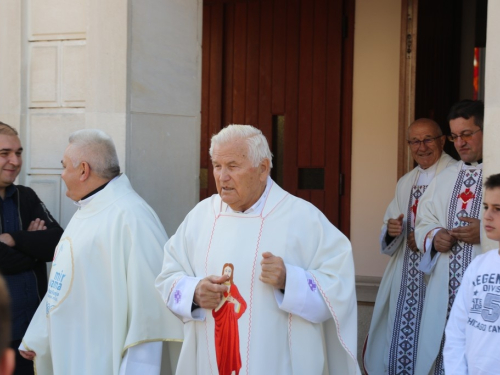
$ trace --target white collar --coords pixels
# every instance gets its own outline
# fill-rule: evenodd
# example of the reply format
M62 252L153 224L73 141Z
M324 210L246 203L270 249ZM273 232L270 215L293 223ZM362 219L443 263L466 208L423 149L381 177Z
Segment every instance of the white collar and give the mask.
M418 166L420 174L424 173L425 174L435 173L437 169L437 167L439 163L440 159L438 159L438 161L431 166L425 169L423 169L419 164Z
M482 169L483 165L483 163L473 162L469 165L462 161L462 168L460 169Z
M87 205L97 196L101 193L104 189L99 190L99 191L84 199L77 201L72 202L80 209L84 208ZM121 175L119 175L117 176L108 182L109 184L112 180L113 181L119 177Z

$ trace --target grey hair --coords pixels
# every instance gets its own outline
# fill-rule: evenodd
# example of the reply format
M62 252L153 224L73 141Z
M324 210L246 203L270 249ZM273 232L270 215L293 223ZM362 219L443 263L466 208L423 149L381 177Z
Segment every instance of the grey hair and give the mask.
M111 179L120 174L120 168L116 150L114 143L111 137L102 130L94 129L82 129L71 134L69 138L69 142L74 148L73 152L69 156L75 168L83 161L87 162L92 170L100 177L106 179Z
M211 158L213 155L213 150L215 146L230 143L239 140L245 140L248 147L248 158L252 163L253 167L257 167L264 159L268 159L270 163L270 168L272 168L272 155L267 140L260 130L250 125L241 125L233 124L227 126L218 133L212 136L209 152Z

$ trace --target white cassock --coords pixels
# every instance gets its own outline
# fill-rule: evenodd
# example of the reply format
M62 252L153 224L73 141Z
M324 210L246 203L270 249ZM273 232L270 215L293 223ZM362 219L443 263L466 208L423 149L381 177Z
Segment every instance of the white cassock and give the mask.
M23 339L24 348L37 352L34 363L38 375L53 374L157 374L161 363L161 350L155 342L182 340L182 328L171 312L166 309L160 296L154 287L154 280L161 268L162 248L167 236L155 212L132 188L127 177L123 174L111 181L75 213L63 234L56 250L49 279L48 291L41 303ZM152 363L147 353L148 345L159 362ZM124 372L121 358L127 353L123 363L129 368Z
M414 230L415 220L415 212L422 195L430 181L445 168L456 163L456 160L443 152L439 160L432 166L424 170L418 166L401 178L398 182L395 196L388 207L384 217L384 224L382 228L380 242L381 253L391 256L380 285L375 304L364 356L364 363L366 371L370 374L413 374L417 345L419 324L422 311L425 293L425 285L422 272L418 268L422 254L413 252L407 245L407 234ZM403 232L387 245L385 241L388 220L397 218L400 214L404 214L403 225Z
M218 194L201 202L188 214L176 233L165 246L164 268L156 281L166 303L184 323L184 341L177 369L178 374L229 374L233 371L237 374L332 374L347 375L360 373L356 359L357 319L353 261L351 247L347 238L330 223L320 211L311 204L289 194L268 178L268 193L259 212L246 214L231 212ZM236 301L227 308L224 317L215 310L195 309L191 314L191 305L196 285L200 279L210 275L222 275L223 267L227 262L233 265L233 284L228 292ZM285 295L259 280L261 269L260 262L265 251L283 258L287 268ZM314 323L301 317L311 299L307 293L318 295L329 312L323 323Z
M482 248L496 245L481 235L481 244L472 245L459 241L446 253L437 253L431 257L431 251L434 234L442 228L451 229L468 224L459 220L458 217L463 216L482 219L482 164L474 163L470 165L460 162L446 169L431 182L422 198L417 211L415 238L418 248L425 253L420 264L420 269L427 274L426 296L423 309L419 337L419 345L415 370L416 374L444 374L442 353L443 345L443 335L447 319L464 273L471 261L482 252Z

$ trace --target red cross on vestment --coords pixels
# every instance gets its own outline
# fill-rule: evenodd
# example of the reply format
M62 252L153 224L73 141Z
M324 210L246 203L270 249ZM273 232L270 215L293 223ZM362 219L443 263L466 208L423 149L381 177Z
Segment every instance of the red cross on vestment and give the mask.
M469 188L466 188L464 192L461 193L456 197L462 200L462 209L465 210L467 206L469 200L475 198L475 194L471 192Z
M411 208L413 213L413 218L414 224L415 226L416 215L419 201L420 200L416 199L414 204L413 204Z

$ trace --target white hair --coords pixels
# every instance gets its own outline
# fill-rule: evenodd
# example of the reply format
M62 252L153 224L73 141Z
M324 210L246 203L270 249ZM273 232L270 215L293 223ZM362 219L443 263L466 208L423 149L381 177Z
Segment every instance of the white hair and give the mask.
M75 168L83 161L87 162L92 170L101 178L111 179L119 175L120 171L119 163L114 143L111 137L102 130L94 129L82 129L71 134L69 138L69 142L72 147L72 151L69 156Z
M215 146L230 143L239 140L245 140L248 147L248 158L252 163L252 167L257 167L264 159L268 159L270 163L270 168L272 168L272 155L267 140L260 130L250 125L241 125L233 124L227 126L218 133L212 136L209 152L211 158L213 155L213 150Z

